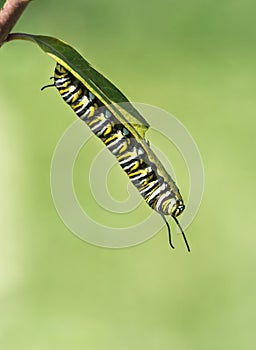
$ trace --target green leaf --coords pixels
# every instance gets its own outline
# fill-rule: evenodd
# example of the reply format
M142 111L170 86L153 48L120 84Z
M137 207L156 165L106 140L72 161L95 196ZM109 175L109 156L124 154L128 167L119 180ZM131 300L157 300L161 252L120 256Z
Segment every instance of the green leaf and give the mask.
M143 117L132 105L119 89L116 88L111 82L95 69L73 48L65 42L55 38L47 36L35 35L20 33L9 34L9 39L7 40L19 39L31 41L39 45L39 47L56 61L69 71L89 89L103 104L107 105L116 118L130 130L134 135L134 128L137 134L137 136L143 139L145 138L145 133L149 126L148 122Z

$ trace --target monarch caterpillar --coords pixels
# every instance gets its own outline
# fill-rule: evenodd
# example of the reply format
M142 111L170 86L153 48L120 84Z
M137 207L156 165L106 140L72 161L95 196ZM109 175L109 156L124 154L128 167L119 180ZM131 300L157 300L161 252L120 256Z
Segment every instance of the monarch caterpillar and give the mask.
M86 86L67 69L57 62L54 74L54 83L43 87L55 86L66 103L72 108L79 118L85 122L94 134L102 140L111 153L115 156L123 170L126 172L132 182L150 207L160 214L167 226L170 247L174 248L171 239L171 231L165 215L171 215L180 229L188 251L190 250L185 234L176 217L181 214L185 207L182 197L176 184L164 168L151 149L149 144L144 135L145 131L149 126L145 119L132 107L133 112L136 111L136 116L143 125L136 125L129 122L129 118L126 118L128 111L123 109L119 106L110 105L96 93L94 89L88 84Z

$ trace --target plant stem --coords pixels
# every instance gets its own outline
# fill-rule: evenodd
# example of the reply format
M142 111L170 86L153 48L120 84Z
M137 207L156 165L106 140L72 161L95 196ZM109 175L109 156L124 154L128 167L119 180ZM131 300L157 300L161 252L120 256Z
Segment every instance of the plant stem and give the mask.
M10 32L20 17L31 0L6 0L6 1L3 7L0 12L0 48Z

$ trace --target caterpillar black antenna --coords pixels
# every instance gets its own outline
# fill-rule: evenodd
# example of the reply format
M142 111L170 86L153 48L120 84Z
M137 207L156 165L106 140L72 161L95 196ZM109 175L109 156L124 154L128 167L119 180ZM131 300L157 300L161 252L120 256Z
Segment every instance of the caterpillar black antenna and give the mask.
M190 247L187 240L184 232L177 218L173 216L173 218L175 221L180 230L182 235L187 248L188 252L190 252Z
M55 83L51 84L49 84L42 87L41 90L42 91L46 88L51 87L55 87ZM49 78L51 79L55 78L53 77L53 76Z
M162 217L167 227L168 231L168 233L169 243L172 248L175 249L175 248L172 243L171 236L171 230L169 224L164 215L161 214Z

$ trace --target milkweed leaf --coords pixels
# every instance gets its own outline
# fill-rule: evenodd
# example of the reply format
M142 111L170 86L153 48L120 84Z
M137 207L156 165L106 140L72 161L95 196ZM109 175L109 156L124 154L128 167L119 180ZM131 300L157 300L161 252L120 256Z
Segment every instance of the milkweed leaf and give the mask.
M111 105L112 111L121 122L129 128L132 126L143 140L144 139L146 130L149 128L149 124L137 110L132 105L120 90L104 76L95 69L72 47L63 41L53 37L38 35L34 35L22 33L14 33L9 35L9 40L18 39L31 41L37 44L45 52L49 55L57 62L63 66L69 71L100 99L104 104ZM119 104L123 103L122 108Z

